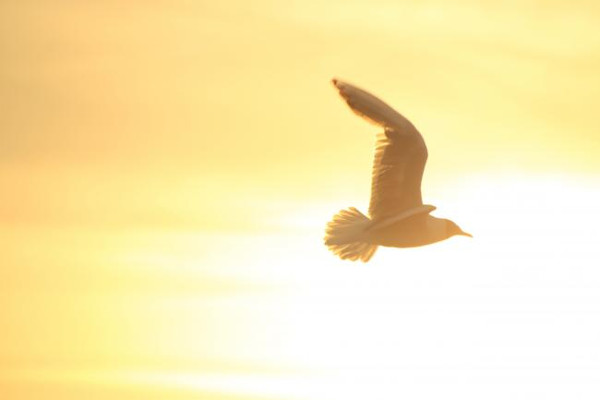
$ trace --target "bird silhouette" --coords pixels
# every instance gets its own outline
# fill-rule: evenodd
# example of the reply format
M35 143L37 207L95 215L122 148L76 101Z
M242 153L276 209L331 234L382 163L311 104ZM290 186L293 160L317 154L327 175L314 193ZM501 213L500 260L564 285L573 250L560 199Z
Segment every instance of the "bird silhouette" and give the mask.
M369 208L369 218L353 207L339 211L327 225L324 241L327 247L342 259L369 261L379 246L404 248L423 246L444 240L455 235L472 236L461 229L453 221L434 217L429 214L437 207L423 204L421 192L422 177L428 154L426 145L421 135L411 122L381 100L368 92L338 79L331 81L353 112L384 129L378 136L372 174L371 198Z

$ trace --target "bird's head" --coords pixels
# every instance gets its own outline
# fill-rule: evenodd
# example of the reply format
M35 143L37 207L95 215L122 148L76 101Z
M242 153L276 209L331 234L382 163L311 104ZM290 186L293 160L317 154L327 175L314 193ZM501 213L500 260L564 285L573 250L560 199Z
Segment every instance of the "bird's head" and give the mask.
M450 236L458 235L467 236L472 238L473 236L472 235L468 233L463 231L457 224L452 221L448 220L444 220L446 221L446 231L447 237L452 237Z

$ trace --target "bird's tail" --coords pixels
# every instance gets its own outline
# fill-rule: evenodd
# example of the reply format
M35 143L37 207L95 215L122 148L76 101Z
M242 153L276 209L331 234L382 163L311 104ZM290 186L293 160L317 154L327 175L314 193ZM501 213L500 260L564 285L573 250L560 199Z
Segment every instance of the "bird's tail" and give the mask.
M348 259L354 261L359 260L366 262L373 256L378 246L365 241L365 230L370 224L370 219L355 208L352 207L348 209L339 211L327 225L325 239L325 244L331 251L342 259Z

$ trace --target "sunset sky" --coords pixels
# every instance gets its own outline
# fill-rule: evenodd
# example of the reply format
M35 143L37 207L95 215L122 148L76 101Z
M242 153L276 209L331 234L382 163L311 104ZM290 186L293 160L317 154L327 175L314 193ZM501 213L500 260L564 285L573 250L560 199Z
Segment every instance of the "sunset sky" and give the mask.
M290 1L19 1L0 1L0 391L6 399L304 399L589 399L600 396L600 129L600 3L593 1ZM422 189L425 202L439 207L434 215L451 218L472 235L413 250L380 249L369 264L343 262L322 245L323 227L337 210L351 206L367 211L376 128L353 116L329 82L335 76L378 94L413 122L423 135L430 151Z

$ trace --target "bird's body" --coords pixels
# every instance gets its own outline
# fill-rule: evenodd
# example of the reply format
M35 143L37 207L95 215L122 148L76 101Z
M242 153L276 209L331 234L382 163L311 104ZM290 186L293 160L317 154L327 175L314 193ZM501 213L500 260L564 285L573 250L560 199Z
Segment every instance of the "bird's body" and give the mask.
M405 248L422 246L445 240L448 236L446 230L446 220L434 217L428 214L423 215L418 215L371 232L367 230L367 241L370 243L383 246Z
M355 208L340 211L328 224L325 243L332 251L343 259L369 261L378 246L399 247L417 247L441 241L455 235L470 236L449 220L434 217L428 214L435 210L434 206L423 204L421 194L421 183L424 169L428 154L424 140L412 123L375 96L350 84L334 79L333 83L353 111L360 116L384 128L384 132L378 138L373 168L371 198L369 210L370 219Z

